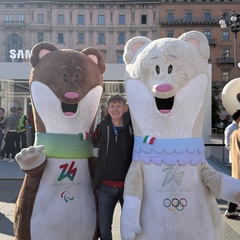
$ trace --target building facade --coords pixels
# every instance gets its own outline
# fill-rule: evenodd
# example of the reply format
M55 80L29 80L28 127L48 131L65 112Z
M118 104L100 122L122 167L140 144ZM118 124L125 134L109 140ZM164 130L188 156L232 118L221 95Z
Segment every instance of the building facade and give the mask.
M230 28L220 29L219 19L223 12L230 14L233 10L240 12L239 0L191 0L131 1L88 1L70 0L66 1L60 0L0 0L0 70L0 79L4 79L0 86L0 105L18 105L27 106L26 115L28 111L29 94L28 79L29 72L20 77L9 78L4 72L16 71L21 63L28 63L31 49L36 44L43 41L48 41L54 43L60 48L70 48L76 50L81 50L87 47L96 47L104 54L108 75L113 71L114 78L104 79L104 89L102 107L110 95L118 93L124 95L123 74L115 75L123 72L123 50L126 42L131 38L138 35L145 36L153 40L158 38L169 37L179 37L182 33L192 30L202 31L208 39L211 51L209 62L212 66L212 91L217 97L221 96L221 91L225 84L239 74L239 70L234 67L234 36ZM110 69L112 64L119 64L120 71ZM239 44L237 43L235 52L239 53ZM6 62L9 69L6 71Z
M234 41L235 35L231 30L231 25L222 30L219 24L219 20L223 13L226 13L227 18L230 18L230 14L234 11L240 14L240 6L239 1L231 0L226 0L222 1L216 0L209 1L209 0L196 1L190 0L185 1L179 0L162 0L161 2L159 16L159 37L177 37L187 31L196 30L204 33L208 39L211 52L209 61L212 65L212 90L216 97L220 100L222 90L226 83L239 76L239 68L234 65L235 50L234 49ZM238 64L240 60L239 44L239 40L236 43L236 61Z
M86 0L82 1L62 1L58 0L32 1L7 1L0 1L0 11L1 30L0 41L1 41L0 50L3 53L0 57L0 62L17 62L26 61L31 49L36 43L44 41L52 42L60 48L68 48L76 50L81 50L87 47L95 47L102 51L105 57L106 63L123 63L122 57L124 45L129 38L138 35L146 36L155 40L158 36L157 32L158 24L158 10L159 2L147 1L90 1Z

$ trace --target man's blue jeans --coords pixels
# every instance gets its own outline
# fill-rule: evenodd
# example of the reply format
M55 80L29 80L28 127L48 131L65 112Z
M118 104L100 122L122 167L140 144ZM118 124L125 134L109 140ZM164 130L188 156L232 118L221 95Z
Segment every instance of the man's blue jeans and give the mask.
M112 240L112 225L114 210L117 203L119 201L121 205L122 208L123 204L123 192L124 188L115 187L111 187L106 185L102 183L98 191L98 219L100 234L100 239L103 240Z

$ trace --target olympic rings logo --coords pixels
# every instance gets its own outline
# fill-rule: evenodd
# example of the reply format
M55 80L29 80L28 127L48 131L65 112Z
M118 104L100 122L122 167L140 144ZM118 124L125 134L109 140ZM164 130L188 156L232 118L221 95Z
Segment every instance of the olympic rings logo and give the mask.
M171 201L169 198L165 198L163 201L163 205L171 211L174 211L176 208L178 211L182 211L187 205L187 200L185 198L181 198L180 200L176 198L173 198Z

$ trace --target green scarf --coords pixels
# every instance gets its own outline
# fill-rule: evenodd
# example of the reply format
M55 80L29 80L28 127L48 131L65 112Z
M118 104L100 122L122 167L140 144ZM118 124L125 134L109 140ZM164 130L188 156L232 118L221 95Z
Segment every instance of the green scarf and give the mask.
M93 154L92 136L88 136L90 138L85 140L82 133L78 134L63 134L43 133L39 133L39 132L35 134L35 141L34 146L43 145L44 145L45 149L43 151L47 157L57 158L64 159L64 158L71 159L88 158L93 156Z

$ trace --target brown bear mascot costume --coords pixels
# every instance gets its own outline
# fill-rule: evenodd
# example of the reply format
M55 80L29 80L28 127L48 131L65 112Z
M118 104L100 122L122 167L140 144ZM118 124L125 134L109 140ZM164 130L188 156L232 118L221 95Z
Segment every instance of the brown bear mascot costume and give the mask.
M81 52L70 50L61 50L51 43L43 42L34 46L30 60L32 67L30 78L30 91L36 130L34 147L33 145L17 154L16 159L22 169L26 174L16 205L14 226L15 240L92 240L96 229L96 208L91 183L88 159L93 156L93 151L91 131L97 111L102 92L103 79L102 75L105 70L104 58L99 50L92 48L85 49Z

